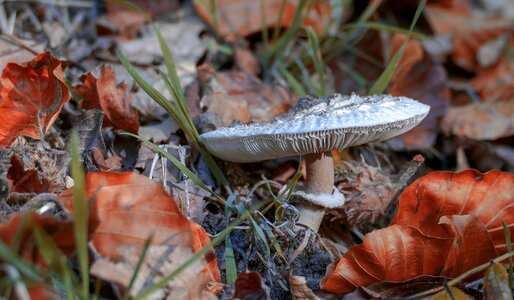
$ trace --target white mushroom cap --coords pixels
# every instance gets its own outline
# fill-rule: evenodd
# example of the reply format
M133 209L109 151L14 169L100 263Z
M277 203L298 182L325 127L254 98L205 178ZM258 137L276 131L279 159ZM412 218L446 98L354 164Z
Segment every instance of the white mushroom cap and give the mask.
M429 106L405 97L395 97L388 95L380 95L365 97L356 95L346 96L336 94L332 96L321 98L304 97L299 100L296 106L287 113L268 123L258 123L222 128L201 135L200 139L212 154L224 160L236 162L253 162L282 157L303 155L313 153L320 153L367 143L382 141L406 132L421 122L429 112Z

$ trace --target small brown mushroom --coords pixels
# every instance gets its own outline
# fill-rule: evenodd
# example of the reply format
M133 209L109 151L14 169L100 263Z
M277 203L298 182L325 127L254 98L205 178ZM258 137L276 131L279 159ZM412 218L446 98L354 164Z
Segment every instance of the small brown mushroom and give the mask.
M285 114L268 123L258 123L222 128L201 135L200 139L212 154L222 159L235 162L253 162L282 157L304 155L307 173L305 191L298 191L294 194L301 196L306 201L298 207L300 211L298 223L307 226L317 233L326 209L342 206L345 198L334 186L334 172L331 151L335 149L341 150L352 146L381 141L402 134L419 124L428 114L430 107L409 98L386 95L363 97L356 95L346 96L335 94L335 95L321 98L305 97L299 99L295 107Z

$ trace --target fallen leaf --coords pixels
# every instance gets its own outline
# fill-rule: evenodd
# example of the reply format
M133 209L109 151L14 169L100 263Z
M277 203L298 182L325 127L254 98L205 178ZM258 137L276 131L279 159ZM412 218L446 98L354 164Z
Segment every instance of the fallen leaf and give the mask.
M17 247L17 253L28 261L42 266L46 266L45 261L38 248L33 232L36 227L41 228L62 252L65 256L71 256L75 251L75 240L72 222L68 221L60 220L54 217L47 216L43 216L33 212L26 212L24 213L17 213L11 216L8 221L0 225L0 240L8 246ZM90 228L91 233L95 228Z
M38 173L35 169L25 170L23 164L17 156L13 154L11 161L11 166L8 172L8 176L11 186L11 191L19 193L39 193L46 192L50 183L46 178L40 177Z
M90 217L98 220L98 227L91 240L92 244L100 255L107 256L114 259L118 256L116 249L123 244L142 246L151 235L153 244L179 245L187 247L192 247L191 229L189 221L181 215L173 198L165 192L162 186L146 177L135 173L94 172L86 174L86 197L91 202L90 209ZM73 211L73 189L68 189L59 195L64 207L69 211Z
M0 122L0 147L9 147L16 137L23 135L36 139L42 139L57 118L63 106L71 98L63 77L63 71L65 64L52 56L49 52L44 52L30 62L23 64L9 63L5 68L0 79L0 115L9 117L10 122Z
M150 16L153 17L174 12L179 8L180 4L178 0L154 0L150 1L142 0L128 0L128 2L134 5ZM114 1L106 1L107 14L115 14L120 12L133 11L131 8L119 4Z
M236 66L242 71L246 73L254 76L258 76L260 69L259 63L253 52L249 49L238 46L236 46L234 50L234 58Z
M224 126L230 126L234 121L239 122L245 124L250 123L251 119L250 109L249 109L247 101L243 97L239 96L234 96L223 93L215 93L202 97L200 104L201 107L205 107L207 112L211 112L219 116Z
M441 286L450 279L439 276L420 276L412 279L400 282L378 282L366 287L360 287L350 294L345 295L344 300L353 300L376 299L391 299L407 297L429 289L442 287Z
M333 293L342 294L351 292L356 288L383 281L403 281L423 275L454 277L497 256L493 243L484 227L476 217L469 216L455 216L444 219L442 224L434 224L433 227L438 227L440 234L431 236L424 234L416 228L408 225L393 225L370 233L366 235L362 244L353 247L339 259L327 267L327 272L320 285L323 290Z
M398 212L392 223L396 225L412 226L427 235L434 236L443 236L446 230L437 224L442 216L461 215L471 215L475 217L486 227L499 254L506 252L505 239L502 223L502 219L508 224L514 224L514 209L512 205L514 201L514 175L504 172L494 170L483 174L473 170L467 170L458 173L442 171L430 173L417 180L404 190L400 197Z
M473 103L463 106L450 108L446 113L441 123L441 127L446 135L452 134L458 136L463 136L475 140L493 140L514 135L514 101L503 101L501 102Z
M124 83L116 84L116 76L113 68L104 65L101 69L101 73L98 79L93 76L93 74L89 73L81 77L82 84L74 87L74 90L81 98L80 106L85 109L99 109L105 113L104 127L112 127L136 133L139 128L139 116L136 110L131 107L132 101L131 95L127 90L127 85Z
M478 49L484 44L495 39L505 33L511 31L512 22L511 20L494 17L474 16L469 8L469 3L466 3L468 9L463 9L462 5L458 5L451 7L441 5L437 3L433 4L428 3L425 9L425 13L428 21L436 35L452 34L453 48L451 55L453 62L462 68L469 71L476 71L479 67L477 56Z
M30 194L47 192L52 193L59 193L66 189L65 180L67 169L70 159L68 153L53 153L50 151L41 151L41 147L39 142L22 138L18 138L11 144L12 156L10 160L10 166L5 170L8 170L8 176L12 192Z
M296 276L292 275L290 276L289 277L289 284L290 290L292 297L293 300L320 300L320 298L316 296L308 286L305 277L301 276Z
M493 263L488 269L484 277L484 282L483 284L484 288L484 292L486 299L500 299L504 300L513 299L511 289L509 286L509 275L505 268L502 264L498 263Z
M510 102L514 101L514 62L509 59L507 55L504 55L495 65L490 68L484 70L470 81L470 86L478 92L482 101L487 102L493 102L506 101Z
M280 14L281 0L270 0L256 1L246 0L242 1L236 0L222 0L214 2L197 0L193 2L195 9L198 13L221 37L230 42L234 41L239 37L244 37L261 31L263 27L270 28L276 26L277 23L279 27L289 27L293 22L294 16L298 6L298 0L285 0L282 17ZM320 0L315 0L312 4L304 5L311 8L303 21L305 26L312 26L320 34L326 27L331 16L331 12L330 1Z
M194 253L189 248L181 246L159 245L151 245L148 249L140 269L134 281L133 287L130 292L130 296L134 298L150 284L158 282L175 271L186 261L192 257ZM216 299L215 295L204 292L209 278L202 275L202 260L198 259L183 270L163 287L148 295L146 299ZM124 289L128 287L132 276L141 257L141 251L135 247L126 245L119 248L118 261L114 262L106 258L101 258L95 261L91 268L91 273L97 277L107 281L115 283Z
M231 299L236 300L257 299L270 300L269 289L264 283L259 273L255 272L246 271L239 274L236 280L235 285L235 289L234 294Z
M398 148L403 148L427 149L432 147L435 143L438 133L438 119L442 117L448 108L449 104L450 93L447 84L446 72L441 64L433 60L431 56L422 47L418 42L411 39L408 41L398 66L393 76L390 88L390 93L395 96L406 96L417 100L430 106L430 111L427 117L417 126L408 132L388 142ZM406 39L405 35L394 34L391 44L392 53L396 53ZM401 146L396 145L401 140Z
M221 275L218 267L218 263L215 252L212 248L204 255L204 259L207 265L202 269L202 273L206 273L208 278L210 278L211 285L210 289L213 293L217 294L221 292L222 288L221 281ZM199 251L210 243L210 239L207 234L207 233L203 227L193 222L190 222L192 233L193 239L192 249L195 253Z
M197 104L205 111L217 113L226 125L232 123L232 121L237 120L243 123L254 122L263 122L271 120L276 116L286 112L294 103L294 99L290 93L282 86L272 86L262 82L255 76L239 71L227 71L217 72L211 65L203 65L198 68L198 75L203 92L203 99ZM237 110L234 112L226 108L228 106Z
M477 218L471 215L454 215L450 216L442 216L438 223L443 225L447 231L452 231L455 238L453 242L453 247L451 247L443 269L438 275L452 278L458 276L476 266L486 263L491 259L495 258L498 254L486 228ZM480 278L482 274L479 273L467 279L476 279Z
M475 299L461 290L455 287L449 287L449 288L439 292L432 296L427 299L434 300L468 300Z
M452 236L440 237L433 237L425 235L415 228L401 225L394 225L368 233L365 237L363 243L353 247L339 259L328 266L326 273L320 284L321 288L329 293L344 294L352 292L355 288L368 285L382 281L403 281L421 275L438 275L442 269L454 240ZM446 229L439 225L442 231Z
M124 39L131 39L137 37L137 35L143 27L146 24L147 20L144 15L134 11L123 10L121 11L115 11L101 16L96 19L96 31L99 36L114 35L119 38Z

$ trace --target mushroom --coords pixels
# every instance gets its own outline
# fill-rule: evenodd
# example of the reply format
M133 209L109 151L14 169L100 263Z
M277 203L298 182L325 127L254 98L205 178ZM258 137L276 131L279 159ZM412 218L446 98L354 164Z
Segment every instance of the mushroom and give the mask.
M429 112L430 107L409 98L386 95L379 95L364 97L353 94L349 96L337 94L328 97L316 98L307 96L300 99L290 111L268 123L255 123L222 128L202 134L200 140L214 156L231 162L253 162L290 156L305 156L307 178L304 191L294 193L305 200L298 207L300 215L297 223L308 227L317 233L326 209L343 206L345 200L344 195L334 187L334 169L331 151L335 149L341 150L352 146L385 140L406 132L421 122Z

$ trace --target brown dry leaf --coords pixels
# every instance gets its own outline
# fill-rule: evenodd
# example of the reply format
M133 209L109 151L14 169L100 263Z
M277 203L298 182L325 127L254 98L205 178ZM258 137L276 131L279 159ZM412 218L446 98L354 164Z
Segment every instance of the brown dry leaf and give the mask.
M162 186L146 177L135 173L94 172L86 174L86 197L91 202L90 217L97 219L99 223L98 228L92 238L92 243L99 254L115 259L118 254L115 249L124 244L128 244L142 246L151 235L153 244L179 245L187 247L192 247L192 240L190 223L180 212L173 198L165 192ZM73 189L68 189L59 195L64 207L69 211L73 211Z
M133 4L139 8L144 12L150 16L153 17L174 12L179 8L180 4L178 0L154 0L150 1L144 0L129 0L127 1ZM128 7L119 4L114 1L106 1L107 14L115 14L121 12L134 11Z
M446 113L441 123L442 130L448 135L452 134L465 137L476 140L493 140L514 135L514 101L502 102L474 103L459 107L452 107Z
M120 11L116 11L103 15L96 19L96 30L99 36L110 35L115 35L122 39L131 39L136 37L138 33L147 22L146 16L134 11L122 10Z
M181 246L151 245L148 249L143 263L135 279L134 285L130 292L130 296L134 297L151 283L155 283L172 273L186 261L192 257L194 253L189 248ZM204 291L209 279L202 274L203 265L202 260L197 260L183 270L172 280L167 285L151 294L144 299L203 299L208 300L217 299L213 294ZM141 251L135 247L131 246L123 246L118 249L119 255L119 259L116 263L105 258L101 258L95 261L91 268L91 273L97 277L115 283L124 289L129 285L132 276L140 259Z
M493 299L512 300L513 298L511 290L509 286L509 275L505 268L502 264L498 263L493 263L488 269L484 277L484 293L487 299Z
M9 63L5 68L0 79L0 115L9 117L9 122L0 122L0 147L9 147L16 137L23 135L38 139L43 138L57 118L63 106L71 98L63 77L63 71L65 64L52 56L49 52L44 52L30 62L23 64Z
M327 268L327 272L321 283L322 289L332 293L342 294L352 292L355 288L382 281L404 281L422 275L432 275L454 277L497 256L493 243L484 227L477 218L470 216L454 216L450 218L443 219L444 224L433 224L440 229L440 234L429 236L422 233L416 228L406 225L393 225L367 234L362 244L353 247L338 260L333 263Z
M496 63L493 67L487 69L480 73L470 81L470 86L478 92L482 101L487 102L508 101L510 102L514 101L514 61L510 60L508 56L504 55L501 60Z
M402 282L379 282L366 287L361 287L349 294L345 295L344 300L353 300L376 299L393 299L406 297L434 288L438 288L445 284L449 279L445 277L437 276L421 276Z
M395 96L406 96L417 100L431 106L429 114L417 127L389 142L397 148L406 148L427 149L432 147L436 140L438 132L438 119L442 117L449 106L449 90L447 83L446 72L441 64L433 60L431 56L427 53L417 41L409 40L403 54L398 66L393 76L390 88L390 93ZM405 40L405 35L395 34L391 43L392 55L397 52ZM401 141L401 146L397 143Z
M52 193L59 193L66 189L65 179L67 174L70 158L67 153L57 154L50 151L41 151L41 147L39 142L25 139L21 137L16 139L11 145L9 149L12 150L12 156L9 157L10 165L6 169L10 185L13 193L19 193L29 196L39 193L47 192ZM11 200L14 200L14 194L11 194Z
M240 122L245 124L251 122L251 116L247 101L243 97L239 96L234 96L228 95L224 93L214 93L201 98L200 105L207 108L206 112L211 112L219 116L224 126L229 126L235 121Z
M49 187L51 183L48 179L43 176L39 176L38 172L34 169L25 170L22 162L18 156L14 154L11 159L11 167L10 167L7 175L11 185L11 191L19 193L40 193L47 192Z
M132 101L132 97L127 88L125 83L116 84L116 75L112 67L103 65L101 69L101 73L98 79L89 73L81 77L82 84L74 87L74 91L82 98L80 106L85 109L99 109L103 111L105 115L103 126L108 127L110 126L131 132L137 133L139 126L139 116L136 110L131 107Z
M449 290L446 289L440 292L439 292L432 296L427 299L434 300L469 300L474 299L476 298L472 297L461 290L455 287L449 287Z
M474 16L469 8L469 3L464 6L469 9L463 9L463 5L446 6L435 3L435 4L428 3L425 9L427 19L436 35L452 34L453 48L451 56L455 64L468 71L475 71L479 69L479 64L477 58L478 49L484 44L497 38L504 33L511 31L512 25L512 20L490 17L486 17Z
M218 263L215 252L211 248L204 256L204 260L206 263L205 267L201 270L203 275L210 279L210 285L209 290L216 294L220 293L222 289L221 280L221 275L218 267ZM190 222L193 238L193 242L192 249L195 253L199 251L210 243L210 239L207 233L203 227L193 222Z
M195 8L198 13L220 36L230 42L234 41L239 37L244 37L261 31L264 25L266 28L274 27L277 22L280 27L287 27L291 25L298 5L299 0L287 0L284 4L284 9L282 17L280 15L281 0L264 0L260 1L246 0L220 0L215 2L211 1L194 1ZM304 7L311 7L304 20L304 25L311 26L320 34L327 25L331 15L330 1L322 0L315 0L312 4L308 4ZM215 18L212 12L216 11ZM263 17L262 12L265 13Z
M236 280L234 294L231 299L234 300L259 299L266 300L270 300L269 288L265 285L259 273L255 272L246 271L239 274Z
M249 121L260 122L268 121L285 112L293 105L295 100L289 92L281 86L271 86L262 82L255 76L239 71L230 71L216 72L211 65L203 65L198 68L198 74L203 93L203 97L199 105L204 110L213 112L219 115L226 125L229 125L233 120L237 120L243 123L248 123ZM234 111L226 108L231 107Z
M446 233L446 229L437 225L441 217L455 215L473 215L486 227L497 250L500 254L505 252L505 238L502 223L502 219L509 225L514 224L514 175L494 170L483 174L475 170L467 170L458 173L442 171L438 172L432 172L422 177L409 186L400 196L398 212L391 224L411 226L430 236L441 236Z
M238 46L235 46L234 51L234 58L236 66L242 71L246 73L254 76L258 76L260 69L259 63L253 52L249 49Z
M452 278L462 274L473 267L486 263L498 255L486 227L476 217L469 215L455 215L451 216L442 216L438 223L443 225L447 231L452 231L455 238L445 263L444 268L438 275ZM471 278L476 279L481 277L480 273Z
M308 286L307 286L305 277L301 276L295 276L291 275L290 277L289 275L289 283L290 291L293 300L320 300L320 298L316 296Z
M432 237L424 235L418 230L412 227L397 225L393 225L367 234L362 244L353 247L339 259L328 266L326 274L320 284L321 288L329 293L344 294L352 292L355 288L368 285L382 281L403 281L421 275L438 275L442 269L454 240L450 235L443 237Z
M72 223L69 221L59 220L55 217L43 216L33 212L26 212L12 215L8 221L0 225L0 240L8 246L16 246L18 254L30 262L45 266L47 266L37 246L33 231L37 227L42 229L62 252L65 256L71 256L75 251L75 242ZM94 225L90 224L90 232L94 231Z

